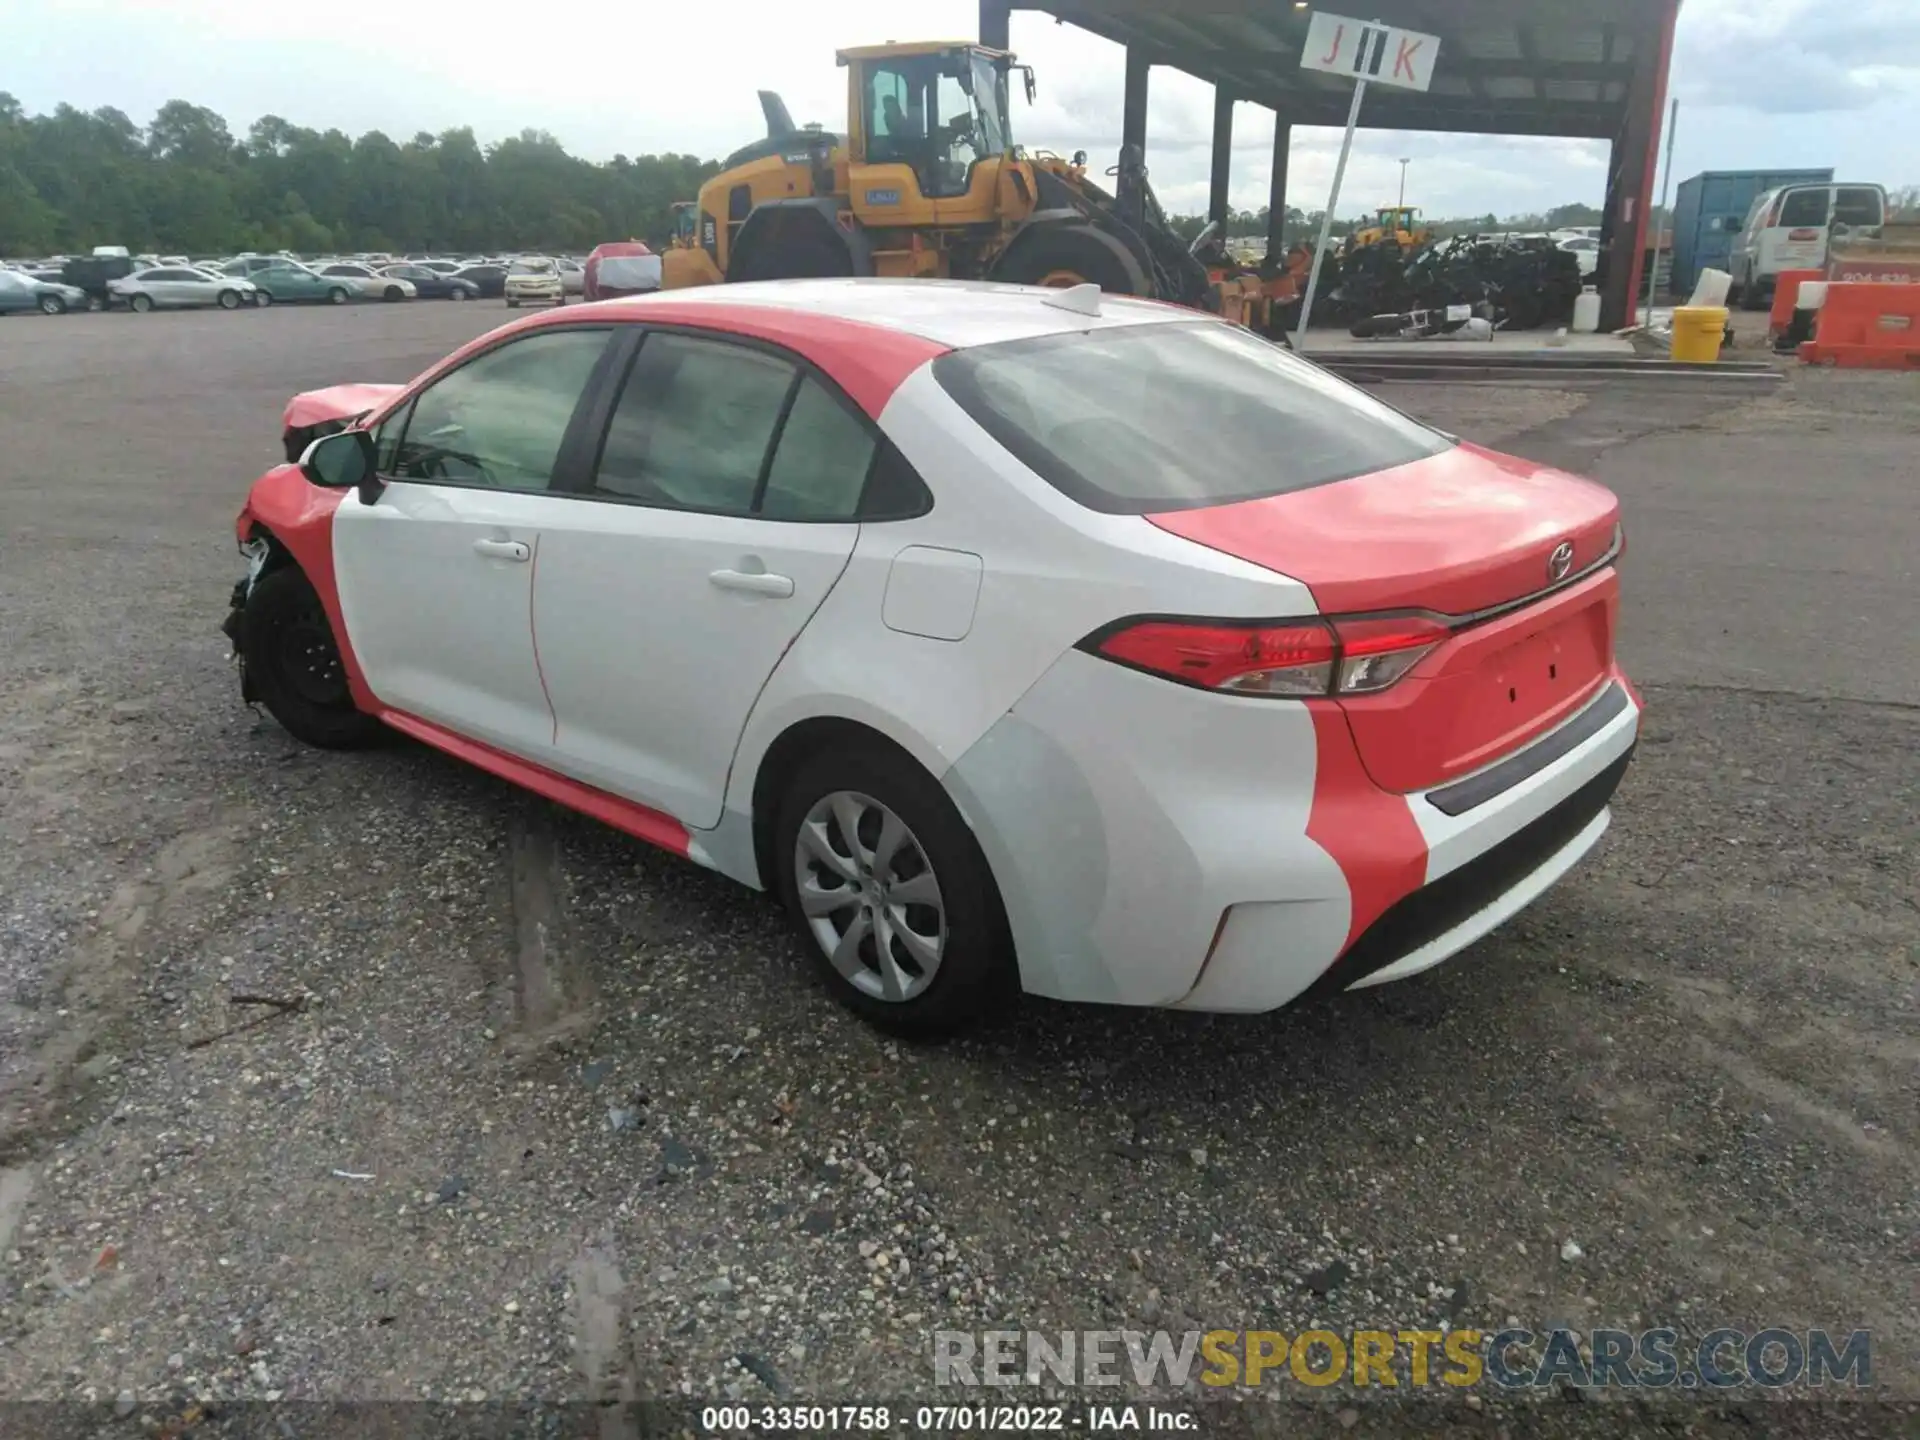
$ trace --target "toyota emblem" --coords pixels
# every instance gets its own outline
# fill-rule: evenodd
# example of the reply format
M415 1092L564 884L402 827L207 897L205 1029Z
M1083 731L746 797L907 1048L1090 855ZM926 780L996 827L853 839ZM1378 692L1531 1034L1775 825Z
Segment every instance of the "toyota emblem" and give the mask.
M1548 575L1550 582L1557 582L1565 578L1571 569L1574 556L1574 545L1570 542L1562 542L1551 552L1547 564Z

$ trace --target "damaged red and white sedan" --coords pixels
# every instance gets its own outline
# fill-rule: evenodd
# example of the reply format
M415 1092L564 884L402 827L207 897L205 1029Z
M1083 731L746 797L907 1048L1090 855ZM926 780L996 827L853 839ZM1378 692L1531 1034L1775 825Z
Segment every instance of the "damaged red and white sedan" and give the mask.
M1188 311L1075 290L833 279L719 287L568 308L503 326L402 388L352 387L297 399L288 420L339 429L258 480L237 522L249 566L229 619L248 689L302 740L345 747L395 729L785 901L834 993L871 1019L906 1028L951 1028L1015 991L1114 1004L1248 1012L1413 975L1456 953L1541 895L1598 842L1637 735L1641 705L1614 657L1622 533L1616 497L1594 483L1445 437L1250 333Z

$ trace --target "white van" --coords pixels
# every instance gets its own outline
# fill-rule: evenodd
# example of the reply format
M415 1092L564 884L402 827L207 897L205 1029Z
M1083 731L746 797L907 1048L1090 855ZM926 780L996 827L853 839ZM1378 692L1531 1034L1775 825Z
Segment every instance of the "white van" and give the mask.
M1829 242L1835 233L1877 235L1885 221L1888 197L1882 185L1803 183L1767 190L1755 199L1731 252L1733 294L1746 309L1762 309L1769 303L1779 274L1786 269L1820 269L1827 265Z

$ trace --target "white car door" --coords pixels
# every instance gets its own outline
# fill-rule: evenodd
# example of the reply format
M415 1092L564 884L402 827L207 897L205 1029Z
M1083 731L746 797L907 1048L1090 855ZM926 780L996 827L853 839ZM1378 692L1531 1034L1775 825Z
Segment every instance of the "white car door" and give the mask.
M556 508L572 504L552 492L567 457L575 416L610 339L607 328L565 327L525 334L481 353L435 380L381 425L375 444L384 489L371 504L350 493L335 512L334 555L343 620L370 687L383 704L501 749L541 762L552 757L553 721L536 660L532 624L533 578L548 521Z
M752 707L768 677L844 571L858 535L862 498L879 444L875 428L826 382L781 354L719 338L660 331L647 335L612 408L589 487L544 532L533 601L538 652L555 713L558 766L577 779L667 813L695 830L718 824L732 757Z

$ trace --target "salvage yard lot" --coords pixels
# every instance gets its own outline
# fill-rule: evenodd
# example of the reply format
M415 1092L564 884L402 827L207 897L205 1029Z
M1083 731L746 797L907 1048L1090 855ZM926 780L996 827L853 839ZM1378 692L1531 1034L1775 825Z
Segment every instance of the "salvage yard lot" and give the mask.
M1872 1330L1876 1382L1918 1399L1920 1112L1920 645L1914 625L1920 390L1909 377L1807 374L1759 395L1398 386L1395 403L1469 437L1595 474L1622 493L1628 529L1622 652L1649 714L1603 850L1533 910L1427 977L1273 1017L1211 1017L1032 1005L975 1038L923 1049L877 1035L823 995L773 903L409 743L344 757L309 751L241 704L217 626L238 567L230 521L248 482L278 454L280 406L293 391L344 380L401 381L507 314L495 304L12 320L0 333L0 1397L422 1398L724 1395L930 1398L933 1329L1501 1325ZM1525 1423L1585 1434L1599 1407L1556 1407Z

